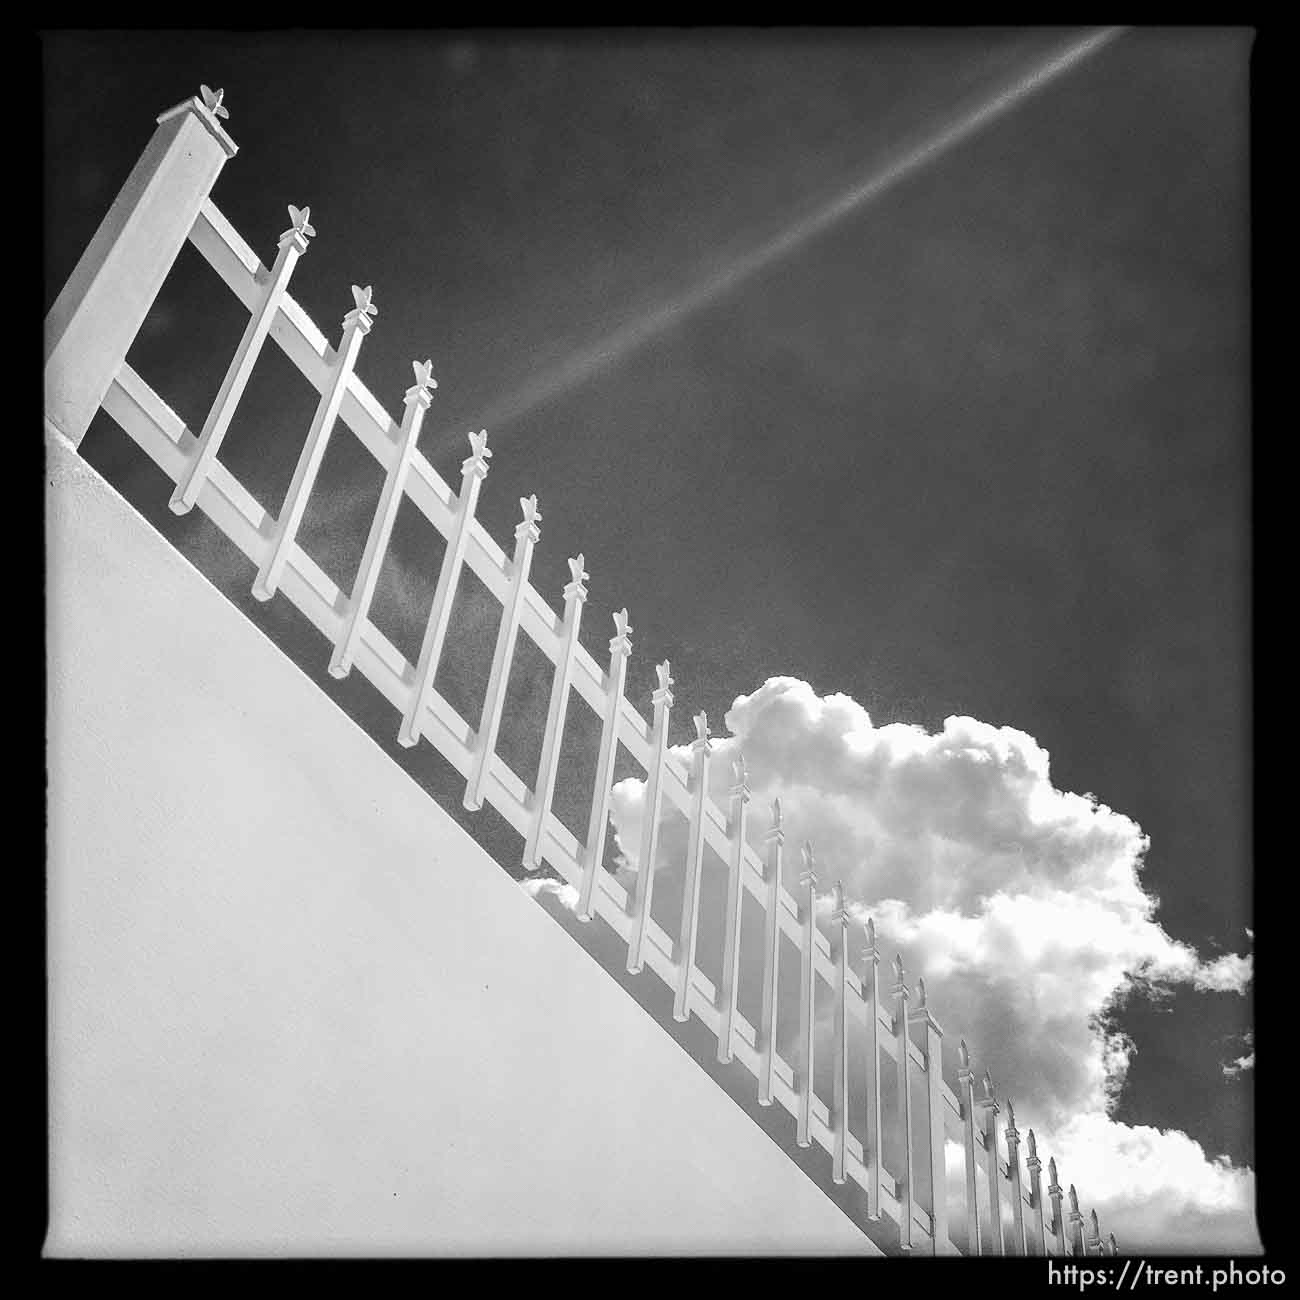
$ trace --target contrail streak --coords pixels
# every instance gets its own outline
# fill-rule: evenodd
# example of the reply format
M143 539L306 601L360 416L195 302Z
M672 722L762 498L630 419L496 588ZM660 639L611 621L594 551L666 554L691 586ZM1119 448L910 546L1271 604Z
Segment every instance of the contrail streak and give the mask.
M1124 29L1108 28L1070 46L1020 78L978 108L942 129L807 217L729 263L688 290L605 334L597 344L582 350L490 406L473 421L492 429L507 423L559 393L578 384L603 367L642 346L686 316L714 300L745 279L761 271L803 243L827 230L849 213L882 196L906 177L985 127L1048 83L1104 46Z

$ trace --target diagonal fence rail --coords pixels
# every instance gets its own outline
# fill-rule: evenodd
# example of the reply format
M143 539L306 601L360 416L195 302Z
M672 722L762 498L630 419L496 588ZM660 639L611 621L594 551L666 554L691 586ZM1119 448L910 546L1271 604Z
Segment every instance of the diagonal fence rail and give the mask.
M579 920L602 919L627 946L627 970L650 969L672 991L674 1019L698 1018L715 1036L718 1062L739 1061L754 1078L759 1105L779 1105L795 1119L796 1145L826 1150L834 1182L863 1188L868 1222L890 1221L902 1251L925 1254L1115 1255L1114 1234L1104 1240L1094 1211L1086 1232L1073 1185L1066 1210L1054 1159L1045 1190L1032 1129L1023 1156L1012 1104L1006 1101L1006 1125L987 1069L978 1095L966 1042L960 1043L955 1092L942 1077L942 1031L920 976L912 985L897 954L882 984L874 923L866 921L863 976L849 967L852 921L837 883L829 937L815 923L817 865L812 844L803 845L798 899L782 882L785 829L778 799L755 848L749 832L750 791L742 757L736 761L726 810L709 796L710 732L699 712L688 771L666 747L673 681L669 663L660 663L649 724L623 694L633 632L626 608L615 614L607 668L602 668L577 639L589 576L584 555L571 558L561 617L527 580L542 517L535 497L522 498L513 556L507 556L474 516L492 455L486 432L473 433L455 493L415 446L434 383L431 362L418 362L397 423L355 374L355 358L377 315L372 288L357 286L334 347L287 291L292 273L315 233L308 208L294 208L268 269L210 199L210 189L235 146L220 124L222 92L204 92L169 111L46 320L46 429L76 444L101 406L176 485L169 504L179 514L197 507L241 550L254 570L253 595L266 601L281 593L325 636L332 676L361 672L394 707L403 746L428 740L465 779L465 807L491 804L524 839L523 866L547 866L576 889ZM249 322L202 428L195 436L124 357L182 243L188 238L249 313ZM268 337L321 395L285 499L272 516L222 463L219 446ZM341 591L295 538L328 443L340 425L357 438L384 471L384 483L352 590ZM418 662L411 664L367 616L399 504L409 497L447 543ZM503 608L481 716L466 720L434 686L458 582L468 568ZM521 631L551 660L554 676L538 768L531 785L495 752L514 650ZM580 843L551 810L567 704L575 690L603 720L586 839ZM602 867L615 759L620 743L646 775L646 799L635 888L629 891ZM688 819L689 841L680 926L671 936L651 916L660 823L672 807ZM697 967L702 866L706 845L728 866L719 987ZM754 1025L739 1011L741 909L747 892L764 914L760 1021ZM777 1052L779 963L783 934L799 955L800 998L793 1060ZM817 982L833 1002L830 1101L814 1090ZM948 1147L960 1152L964 1206L956 1219L949 1211ZM855 1079L849 1065L851 1044L860 1043L866 1066Z

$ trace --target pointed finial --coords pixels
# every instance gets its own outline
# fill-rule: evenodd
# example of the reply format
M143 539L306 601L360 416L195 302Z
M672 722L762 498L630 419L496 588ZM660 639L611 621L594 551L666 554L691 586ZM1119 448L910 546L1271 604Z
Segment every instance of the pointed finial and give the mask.
M1077 1194L1074 1184L1069 1184L1068 1195L1071 1214L1078 1215L1079 1211Z
M906 1014L906 1004L911 997L906 981L905 969L901 953L896 953L893 961L894 983L893 992L900 1002L900 1015Z
M1092 1237L1096 1240L1100 1240L1100 1234L1098 1217L1095 1209L1090 1209L1090 1224Z
M587 592L583 584L590 576L585 570L585 561L583 553L579 553L577 557L571 558L567 561L571 574L571 581L564 587L564 594L566 598L576 598L580 600L585 600Z
M815 858L811 841L806 840L801 849L801 855L803 864L799 880L800 885L806 884L809 889L809 895L811 899L817 879L815 872Z
M865 924L866 945L861 954L867 964L866 976L874 983L875 971L879 964L880 959L874 922L872 918L868 917Z
M627 608L623 609L612 614L616 630L616 634L609 644L610 654L619 655L625 655L631 653L632 645L628 635L632 630L630 623Z
M432 362L430 358L422 362L413 361L412 366L417 388L427 391L436 388L437 384L432 374Z
M200 86L200 92L205 108L216 117L220 119L229 119L229 111L223 106L224 90L220 88L214 92L205 83Z
M958 1051L959 1067L962 1072L970 1072L970 1057L966 1042L963 1039L959 1041Z
M1050 1184L1055 1186L1059 1183L1055 1157L1050 1157L1048 1163Z
M655 666L658 685L652 695L652 704L662 704L666 707L671 707L673 703L673 696L671 690L673 679L670 674L670 662L666 660Z
M731 797L740 799L742 803L748 803L751 793L747 778L747 769L743 754L738 753L732 764L734 782L730 791Z
M363 333L368 331L372 322L372 318L377 316L377 308L372 301L373 291L372 286L360 287L352 284L351 289L354 300L354 308L345 315L343 321L344 327L359 327Z
M766 842L774 842L782 845L784 841L783 816L780 798L773 798L772 806L772 824L765 833L764 838Z
M711 748L710 743L710 730L707 723L707 715L705 711L700 711L693 719L697 734L695 741L691 743L693 749L706 751Z
M492 450L487 446L488 435L486 430L481 430L477 433L469 432L467 436L472 453L462 463L462 474L483 478L488 471L487 461L493 456Z
M1031 1127L1027 1134L1028 1158L1031 1160L1037 1160L1036 1141L1034 1132Z
M412 366L415 382L404 394L404 399L407 404L418 402L427 409L431 396L431 390L438 386L432 375L432 363L430 359L423 362L413 361Z
M927 993L925 980L923 976L917 976L918 1005L916 1009L921 1010L927 1009Z
M1015 1118L1014 1107L1012 1102L1009 1098L1006 1103L1008 1115L1008 1129L1015 1132Z
M368 285L363 288L352 284L351 289L354 299L354 311L372 317L377 317L377 307L373 302L373 287Z
M523 517L523 522L527 524L537 524L543 519L538 506L538 500L535 493L528 497L519 499Z
M990 1072L987 1068L982 1079L985 1097L992 1099L993 1095L993 1085Z
M1110 1248L1110 1252L1112 1256L1118 1256L1118 1247L1115 1235L1112 1231L1108 1237Z
M833 887L833 905L832 920L835 924L846 925L848 920L842 881L837 880Z
M306 240L315 236L316 232L314 227L310 223L310 207L299 208L291 203L287 207L291 222L291 227L280 235L280 244L296 236L305 247Z

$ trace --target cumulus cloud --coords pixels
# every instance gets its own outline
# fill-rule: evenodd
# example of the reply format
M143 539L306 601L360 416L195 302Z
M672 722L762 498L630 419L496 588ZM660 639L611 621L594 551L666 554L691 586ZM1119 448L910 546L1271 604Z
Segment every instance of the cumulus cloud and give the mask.
M1116 1232L1123 1249L1172 1247L1191 1253L1231 1253L1260 1249L1253 1218L1255 1180L1253 1171L1232 1166L1225 1158L1210 1159L1199 1144L1184 1133L1118 1123L1104 1114L1094 1112L1080 1116L1051 1133L1051 1142L1063 1175L1078 1186L1082 1202L1097 1210L1100 1222Z
M829 882L842 878L851 915L861 924L871 916L887 951L899 950L909 971L925 974L932 1004L945 1028L945 1073L954 1080L957 1037L965 1036L980 1069L991 1066L1001 1096L1010 1089L1022 1127L1035 1126L1044 1155L1053 1154L1089 1204L1123 1222L1128 1244L1203 1249L1210 1239L1240 1250L1256 1247L1252 1173L1208 1157L1186 1134L1120 1125L1109 1114L1135 1045L1109 1025L1108 1015L1126 996L1185 987L1241 994L1251 978L1251 957L1231 954L1209 961L1165 932L1155 917L1157 902L1142 887L1141 871L1148 840L1136 822L1088 795L1060 791L1051 784L1048 753L1023 731L950 716L937 734L899 723L876 727L863 707L842 693L820 697L802 680L778 676L732 704L710 759L710 793L725 807L733 760L743 751L757 811L750 824L755 845L768 822L766 804L780 796L788 843L814 842L819 869L819 918L829 919ZM632 779L616 786L613 813L625 883L635 876L644 785ZM662 828L655 892L679 890L686 823L673 817ZM796 891L800 855L787 852L784 884ZM704 917L701 949L717 946ZM671 752L685 768L691 753L683 746Z

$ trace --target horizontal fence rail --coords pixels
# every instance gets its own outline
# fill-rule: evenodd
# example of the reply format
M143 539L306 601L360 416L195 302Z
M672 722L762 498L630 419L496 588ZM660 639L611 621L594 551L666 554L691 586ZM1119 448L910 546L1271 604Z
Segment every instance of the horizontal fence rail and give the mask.
M668 663L660 664L650 724L623 695L632 631L626 608L615 614L607 671L577 640L588 576L583 555L572 558L561 617L527 579L541 519L536 497L524 498L510 558L474 517L491 458L486 431L470 435L459 494L452 491L414 444L435 382L430 361L413 363L416 383L405 393L403 419L397 423L355 374L355 356L376 315L371 288L356 287L335 349L288 292L289 275L314 234L309 209L292 207L275 264L268 270L204 192L184 233L251 316L214 405L197 437L121 356L116 357L101 405L176 486L170 504L180 514L196 506L239 548L255 571L254 595L265 600L279 592L308 618L330 645L329 672L340 678L356 667L395 708L404 746L428 740L465 779L465 806L491 804L524 839L524 866L546 865L578 891L578 919L600 918L627 944L627 970L651 969L673 993L673 1019L696 1017L716 1036L718 1062L739 1061L755 1079L759 1104L780 1104L794 1119L797 1146L818 1145L830 1156L833 1182L855 1182L865 1193L867 1222L891 1221L903 1252L926 1254L1115 1254L1113 1233L1103 1242L1094 1211L1086 1229L1072 1185L1065 1211L1054 1159L1045 1190L1033 1130L1022 1141L1008 1100L1004 1132L990 1074L984 1071L979 1098L966 1044L960 1043L956 1093L942 1077L942 1030L929 1004L923 976L910 984L900 956L893 957L882 981L874 923L866 921L863 977L848 966L853 927L838 883L829 939L814 922L817 869L813 845L803 845L799 900L781 881L784 833L778 799L756 849L748 840L750 790L742 758L736 758L726 810L709 795L710 736L706 714L698 713L689 770L666 747L673 681ZM219 461L219 448L265 339L271 338L321 396L280 514L270 515ZM295 540L328 439L337 424L350 431L384 471L384 485L352 592L341 591ZM367 616L399 504L408 497L447 543L419 660L412 665ZM468 568L503 609L481 716L471 725L434 686L459 578ZM514 647L522 630L556 669L538 767L532 787L495 752ZM570 691L582 697L603 721L586 840L580 843L550 809ZM648 781L636 884L631 894L602 866L615 756L621 743ZM650 917L660 823L671 807L688 819L689 841L680 926L672 936ZM707 845L729 868L719 988L696 965L703 852ZM741 910L746 891L764 912L761 1023L752 1025L738 1009ZM799 1030L792 1062L777 1053L777 988L782 934L800 954ZM813 1088L816 982L831 994L833 1087L829 1105ZM965 1205L949 1213L947 1144L961 1150ZM865 1074L854 1078L848 1065L851 1039L865 1046ZM212 93L203 96L180 108L213 122ZM47 364L47 423L61 432L48 395L60 381ZM896 1072L893 1105L886 1104L882 1068ZM883 1151L891 1131L901 1152L887 1168ZM850 1129L850 1116L863 1119L864 1142Z

